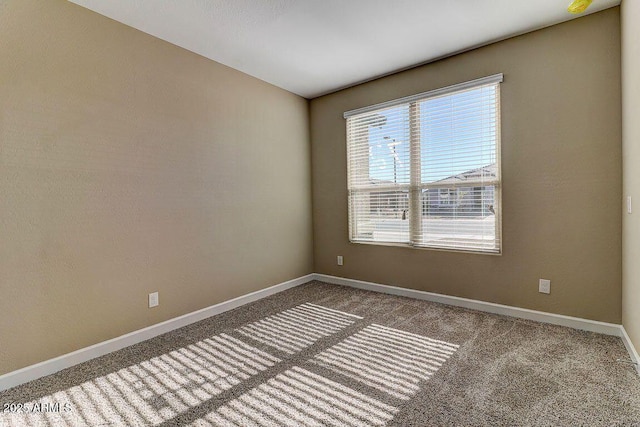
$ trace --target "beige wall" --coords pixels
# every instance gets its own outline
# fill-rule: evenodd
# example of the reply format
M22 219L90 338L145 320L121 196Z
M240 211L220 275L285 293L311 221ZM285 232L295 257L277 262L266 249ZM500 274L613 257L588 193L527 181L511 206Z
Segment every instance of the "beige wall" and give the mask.
M0 374L59 355L286 280L312 273L310 170L308 102L299 97L62 0L4 0L0 4ZM160 291L160 307L147 309L147 293Z
M621 7L622 25L622 97L623 137L622 141L623 153L623 195L632 197L635 211L631 214L623 213L623 294L622 307L623 313L622 322L636 349L640 352L640 24L638 20L640 16L640 2L632 0L624 0Z
M515 38L312 100L311 105L311 125L315 271L321 273L470 298L615 323L621 322L621 165L620 46L619 7ZM494 256L348 243L345 124L341 114L345 111L501 72L505 74L502 92L503 256ZM538 294L538 278L551 278L551 295ZM344 267L336 266L336 255L344 255Z

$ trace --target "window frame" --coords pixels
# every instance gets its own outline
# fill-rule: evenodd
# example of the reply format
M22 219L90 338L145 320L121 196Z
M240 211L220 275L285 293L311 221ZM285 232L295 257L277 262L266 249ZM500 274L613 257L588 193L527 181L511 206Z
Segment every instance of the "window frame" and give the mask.
M350 243L408 247L422 249L490 255L501 255L503 250L502 231L502 184L501 161L501 84L504 80L503 73L489 76L369 106L344 112L346 122L348 216L349 239ZM409 121L411 122L415 116L412 112L414 108L419 108L419 103L429 99L479 88L484 86L495 86L496 93L495 140L495 179L486 179L483 172L480 178L457 183L422 183L421 168L413 166L423 162L414 160L415 152L420 153L420 137L410 134L409 141L410 163L410 183L383 185L373 183L353 185L351 183L353 173L351 157L352 145L350 141L350 123L349 118L398 106L408 105L409 109ZM493 187L495 226L494 248L489 249L479 248L466 248L462 246L444 245L440 246L418 241L422 235L423 195L432 190L441 191L455 189L457 195L460 188L484 188ZM370 194L376 192L407 192L408 204L407 218L409 223L409 238L407 242L398 239L389 241L362 239L357 239L358 219L352 204L353 196L359 194ZM415 221L416 216L421 220ZM411 128L415 128L412 123Z

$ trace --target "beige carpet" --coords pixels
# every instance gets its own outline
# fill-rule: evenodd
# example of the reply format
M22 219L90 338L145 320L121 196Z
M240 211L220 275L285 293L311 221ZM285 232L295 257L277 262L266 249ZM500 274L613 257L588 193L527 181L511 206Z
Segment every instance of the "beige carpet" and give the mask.
M640 426L640 379L630 366L615 361L629 356L619 338L585 332L316 282L312 282L19 387L1 393L0 426L183 426L424 426Z

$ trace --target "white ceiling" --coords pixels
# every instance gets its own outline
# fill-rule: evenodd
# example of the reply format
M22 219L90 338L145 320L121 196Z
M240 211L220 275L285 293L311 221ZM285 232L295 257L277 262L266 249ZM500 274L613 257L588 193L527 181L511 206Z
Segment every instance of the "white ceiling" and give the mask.
M311 98L403 69L496 41L575 18L565 10L571 0L248 0L69 0L108 17L307 98ZM618 5L621 0L595 0L588 10L579 17Z

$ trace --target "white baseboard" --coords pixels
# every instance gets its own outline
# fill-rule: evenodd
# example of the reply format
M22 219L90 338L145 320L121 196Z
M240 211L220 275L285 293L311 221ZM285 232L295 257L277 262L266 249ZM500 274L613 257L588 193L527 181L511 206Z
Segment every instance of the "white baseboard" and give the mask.
M621 326L621 337L624 344L629 354L631 361L635 363L635 368L640 376L640 356L637 351L633 344L624 327L625 326Z
M20 369L0 376L0 391L46 376L75 365L138 343L230 310L313 280L313 274L304 276L257 291L190 313L90 346L64 355Z
M138 343L255 301L314 280L377 292L424 300L496 314L525 319L599 333L621 337L633 361L640 364L640 357L623 327L619 325L515 307L452 296L356 280L321 274L313 273L257 291L178 317L57 357L0 376L0 391L46 376L75 365ZM636 369L640 371L640 366L636 365Z
M622 336L621 325L602 322L568 316L538 311L493 303L470 299L387 285L321 274L314 274L314 279L324 282L372 291L434 302L496 314L519 318L557 325L614 336Z

